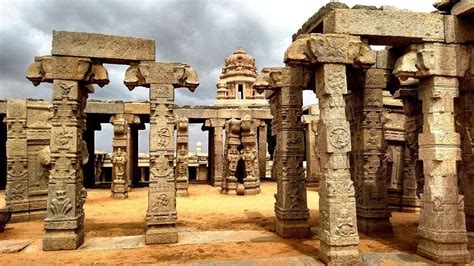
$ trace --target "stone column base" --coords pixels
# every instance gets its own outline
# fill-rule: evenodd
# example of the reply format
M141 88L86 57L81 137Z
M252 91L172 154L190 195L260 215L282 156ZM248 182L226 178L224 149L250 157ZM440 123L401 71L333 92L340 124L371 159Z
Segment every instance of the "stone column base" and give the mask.
M384 218L370 218L357 216L357 223L358 231L368 235L378 234L391 235L393 234L393 230L392 226L388 217Z
M185 197L189 196L189 193L187 189L180 189L176 190L176 196L179 197Z
M178 235L177 230L175 225L168 225L170 226L162 225L148 225L146 229L145 238L145 242L147 245L154 244L166 244L177 243L178 241Z
M474 257L474 232L467 232L468 241L468 245L467 248L469 252L471 255L471 259L473 259Z
M275 230L278 235L283 238L308 238L311 234L310 227L308 223L307 219L297 220L282 220L277 217L276 216Z
M43 240L43 250L46 251L71 250L74 250L80 247L84 242L84 231L82 227L74 230L46 230L45 236Z
M341 265L357 265L361 264L361 259L359 254L358 245L340 246L329 246L325 243L321 241L320 246L319 258L326 264L333 265L343 264Z
M258 187L254 187L256 188L245 188L244 193L244 195L256 195L260 193L261 191L262 190Z
M128 198L128 192L112 192L112 195L111 196L115 199L124 199Z
M470 255L466 248L466 243L445 243L435 242L425 238L420 238L417 250L418 255L419 255L432 260L438 263L462 263L462 264L471 262Z

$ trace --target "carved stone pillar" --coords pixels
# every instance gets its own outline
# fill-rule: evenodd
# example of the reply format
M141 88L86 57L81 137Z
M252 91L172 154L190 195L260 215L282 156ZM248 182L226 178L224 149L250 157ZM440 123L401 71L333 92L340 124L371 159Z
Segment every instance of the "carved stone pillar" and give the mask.
M254 195L260 193L260 186L259 165L257 147L257 137L256 126L253 120L249 116L245 116L241 121L241 140L243 147L241 153L241 157L244 164L245 176L243 180L244 184L244 194Z
M188 122L187 118L180 118L177 123L177 143L176 148L177 152L176 157L176 169L175 173L176 183L176 190L177 196L188 196L189 179L188 172L188 126Z
M101 129L101 124L97 121L91 121L90 117L88 117L87 125L87 129L83 134L83 138L87 144L87 148L89 152L89 159L87 163L84 167L84 187L89 188L94 187L96 179L95 170L96 170L95 163L96 159L95 152L95 131Z
M42 82L53 82L53 99L52 103L53 115L51 122L50 160L51 166L48 190L48 212L45 221L45 236L43 242L43 250L77 249L84 241L84 217L83 206L86 196L86 192L82 185L83 179L82 166L87 163L89 156L86 143L81 139L86 127L86 116L84 111L88 94L94 91L93 86L85 84L96 83L102 86L108 83L108 77L106 69L98 63L93 63L89 58L58 56L35 57L35 61L28 69L27 77L35 86Z
M403 109L405 116L406 146L404 154L402 154L403 158L402 184L401 207L405 210L411 211L419 209L420 204L418 196L422 193L424 184L423 169L423 163L419 160L418 151L418 134L422 132L423 118L422 114L421 103L418 99L418 82L409 87L408 86L404 86L395 93L395 97L402 99L403 105Z
M320 258L326 263L352 263L360 260L358 248L359 239L357 229L354 187L351 179L350 166L348 154L351 150L351 137L350 126L346 115L344 95L348 93L347 88L346 65L361 66L365 68L370 65L375 63L375 53L358 37L341 34L318 34L303 34L294 40L285 53L285 63L291 65L317 67L315 76L316 84L316 94L319 100L320 116L318 127L318 141L322 175L321 176L319 197L320 222L319 237L321 242L320 247Z
M258 158L259 172L259 176L260 180L265 178L266 176L267 154L267 124L262 120L259 121L258 130Z
M359 85L359 90L353 90L352 100L354 101L353 111L354 109L354 121L355 131L352 135L353 139L352 155L354 159L354 168L353 178L356 191L357 221L359 231L368 234L377 233L388 234L392 234L393 230L389 219L391 214L388 208L386 181L382 172L383 142L383 126L382 122L383 104L383 97L382 90L386 87L388 72L383 69L378 69L372 68L365 71L358 71Z
M397 60L394 72L402 79L415 76L419 78L419 97L422 102L423 118L423 132L418 136L419 148L419 158L423 161L424 187L421 197L421 208L418 232L420 239L417 252L421 255L429 258L439 263L466 263L470 261L470 256L467 250L467 239L463 196L459 195L457 167L457 161L461 160L460 138L459 133L455 132L454 103L454 98L459 96L459 82L457 77L463 76L467 68L467 61L469 57L464 46L433 43L427 43L413 49Z
M346 66L341 64L324 64L316 70L316 84L320 110L320 121L318 127L319 132L318 138L322 175L320 183L319 201L320 217L320 231L319 235L321 240L320 255L325 262L331 261L335 263L342 262L354 261L359 259L358 244L359 240L357 230L354 189L350 176L348 154L351 149L350 136L350 128L345 113L345 104L343 95L347 93Z
M132 147L130 135L131 127L134 124L139 124L140 120L138 116L129 114L117 114L110 119L110 123L112 123L114 127L112 162L112 186L111 184L112 197L118 199L124 199L128 197L129 185L132 171L131 166L131 161L134 159L132 155L133 152L131 148Z
M317 126L319 119L319 108L316 104L309 107L309 115L303 115L303 121L305 125L305 140L306 162L306 187L318 187L321 173L321 169L318 152L317 151Z
M225 126L226 132L226 139L224 155L224 159L223 166L224 166L223 177L221 185L221 193L227 194L237 195L238 180L237 176L238 164L241 158L240 152L238 149L241 144L240 136L241 130L241 121L236 119L232 119L227 121Z
M302 109L302 88L307 85L308 79L308 73L302 68L288 68L270 68L262 70L254 86L258 90L267 90L267 97L270 101L271 109L274 116L273 123L273 132L276 132L277 142L273 164L277 180L277 190L275 207L276 225L275 224L277 234L285 238L303 238L309 236L310 230L308 222L309 212L307 205L305 178L303 165L303 161L305 157L304 150L304 128L301 121Z
M223 177L224 149L224 142L222 133L225 122L225 119L209 119L208 121L207 119L203 128L209 130L209 146L208 153L209 173L211 185L221 187Z
M124 82L126 86L132 89L136 86L142 86L149 87L150 107L150 137L149 144L150 160L149 165L150 171L148 197L148 207L146 217L146 227L145 244L170 243L176 243L178 239L176 224L177 215L176 210L176 186L173 166L174 156L174 130L176 123L173 109L174 103L174 88L179 87L186 87L193 91L199 84L197 74L189 65L178 63L143 62L139 65L133 65L127 69Z
M5 120L7 128L7 172L6 199L6 206L11 209L12 213L11 222L29 221L28 183L28 169L27 134L26 126L27 120L27 111L26 100L7 100L7 114Z

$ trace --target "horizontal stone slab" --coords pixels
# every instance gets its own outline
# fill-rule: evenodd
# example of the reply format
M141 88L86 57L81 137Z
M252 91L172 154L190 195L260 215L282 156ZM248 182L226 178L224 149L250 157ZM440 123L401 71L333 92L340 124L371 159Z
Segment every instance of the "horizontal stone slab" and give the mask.
M360 9L335 9L328 14L324 21L323 33L334 33L358 35L369 38L370 44L379 45L389 45L394 46L407 44L416 40L443 42L445 38L444 31L444 22L443 15L430 13L421 13L401 11L367 10Z
M105 63L114 63L127 64L132 61L155 61L155 40L140 38L108 35L93 33L58 31L53 31L52 51L52 55L69 56L92 58L96 58L100 59Z

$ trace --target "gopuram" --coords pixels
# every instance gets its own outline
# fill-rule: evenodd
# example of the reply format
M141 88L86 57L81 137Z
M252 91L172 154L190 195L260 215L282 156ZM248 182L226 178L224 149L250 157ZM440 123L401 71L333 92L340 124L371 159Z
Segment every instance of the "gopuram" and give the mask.
M353 6L331 2L320 9L298 29L282 57L283 66L265 67L258 73L254 58L240 47L226 59L216 86L217 101L211 106L176 106L174 89L184 87L194 92L199 84L198 74L189 64L156 61L155 40L93 33L54 31L51 55L35 57L25 76L36 86L43 82L52 84L52 100L16 99L0 100L0 154L0 187L5 187L5 208L1 209L0 232L11 218L11 222L25 222L44 219L42 250L77 250L85 241L85 214L88 192L103 182L110 186L110 200L126 203L139 185L147 184L147 208L144 217L144 243L148 245L179 243L177 197L187 197L185 203L193 200L192 187L199 181L213 187L215 195L229 200L250 199L262 196L264 183L276 183L273 209L272 232L284 239L309 238L318 239L317 258L327 264L362 264L361 235L378 239L391 238L397 229L391 214L403 212L418 213L416 253L434 263L459 264L470 263L474 248L474 195L473 144L474 125L474 3L469 0L439 0L434 5L437 11L430 13L412 12L391 7ZM94 84L103 87L110 82L105 64L127 65L123 83L130 91L143 86L149 93L149 101L88 101L88 95L94 93ZM113 125L112 149L110 155L95 152L95 131L101 130L101 122ZM199 146L195 154L190 153L190 124L200 124L208 133L208 154L204 154ZM149 154L138 154L138 132L145 129L145 123L149 123ZM311 223L308 194L316 189L318 193L317 224ZM303 107L304 90L314 91L319 103ZM103 177L107 167L110 175L107 181Z

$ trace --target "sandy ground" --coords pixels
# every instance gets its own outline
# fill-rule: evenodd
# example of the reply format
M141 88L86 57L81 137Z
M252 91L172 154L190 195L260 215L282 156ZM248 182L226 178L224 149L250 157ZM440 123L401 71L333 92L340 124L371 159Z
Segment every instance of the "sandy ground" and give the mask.
M319 246L319 240L314 238L307 240L283 240L276 242L248 242L205 244L182 246L154 245L142 248L123 250L39 252L31 254L20 253L16 254L0 254L0 265L22 264L88 264L92 265L124 263L129 264L152 263L178 263L214 260L253 258L264 258L276 256L292 256L301 255L316 256ZM240 230L244 229L255 230L274 231L273 226L274 216L273 207L276 184L272 182L262 182L262 193L255 196L235 196L221 195L218 189L207 185L192 184L189 189L190 197L177 198L178 226L196 228L200 230ZM140 188L130 191L128 200L115 200L110 197L110 191L105 189L89 190L85 209L86 219L85 223L86 237L124 236L144 234L144 221L147 205L147 188ZM370 237L360 234L360 252L393 252L398 251L415 253L417 240L416 233L418 214L393 212L391 220L394 227L394 236ZM0 240L13 239L41 239L43 235L43 221L9 224L4 233L0 234ZM308 204L311 212L310 225L317 226L319 221L317 192L313 189L308 189ZM0 207L5 203L1 194Z

